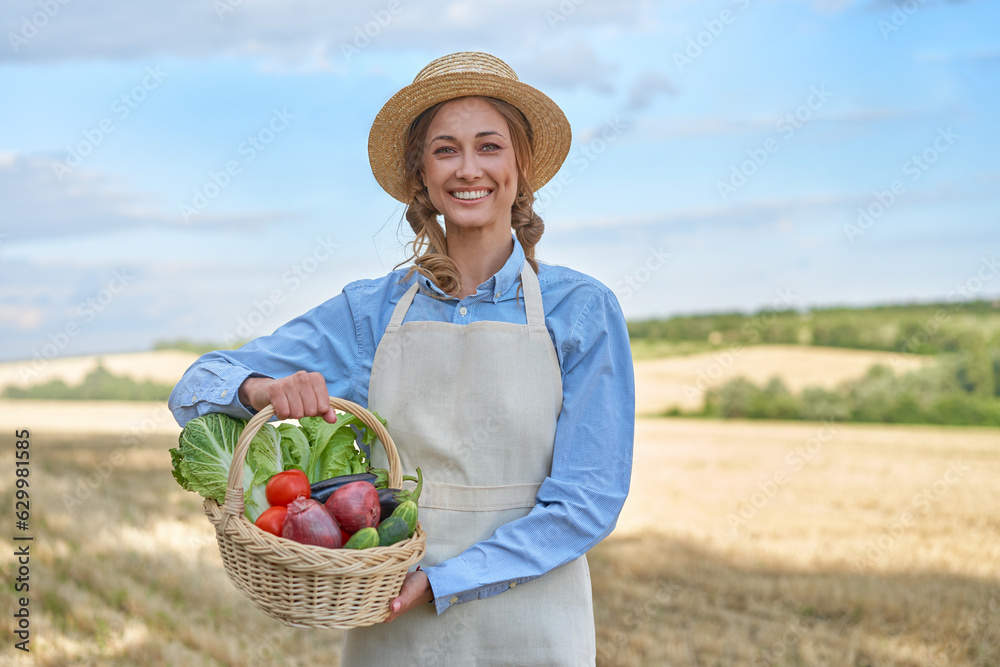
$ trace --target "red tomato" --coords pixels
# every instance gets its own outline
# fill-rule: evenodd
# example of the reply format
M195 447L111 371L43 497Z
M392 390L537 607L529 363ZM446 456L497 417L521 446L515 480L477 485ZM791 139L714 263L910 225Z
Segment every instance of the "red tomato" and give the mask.
M272 506L265 510L258 518L255 522L255 525L265 531L278 536L282 535L283 527L287 513L287 507L283 506Z
M350 539L351 535L352 534L348 533L341 528L342 544L346 544L349 539Z
M291 469L272 476L266 484L265 492L268 503L272 506L287 506L302 495L308 500L311 496L311 490L308 478L303 471L296 469Z

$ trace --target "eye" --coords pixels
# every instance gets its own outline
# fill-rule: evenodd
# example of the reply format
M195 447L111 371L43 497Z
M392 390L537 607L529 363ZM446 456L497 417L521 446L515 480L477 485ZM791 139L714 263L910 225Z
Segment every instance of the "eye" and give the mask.
M448 146L443 146L438 148L433 151L433 154L437 155L438 154L442 154L449 151L454 153L454 149Z
M494 152L502 149L500 146L494 143L489 143L482 146L482 150L489 152Z

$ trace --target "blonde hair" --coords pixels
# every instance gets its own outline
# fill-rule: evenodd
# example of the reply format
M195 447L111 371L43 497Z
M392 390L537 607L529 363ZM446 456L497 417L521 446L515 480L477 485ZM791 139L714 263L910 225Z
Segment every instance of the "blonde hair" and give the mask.
M411 123L405 148L405 184L411 198L404 215L415 235L411 247L411 255L399 265L412 261L413 265L406 275L406 280L416 271L428 278L447 294L457 294L462 287L460 272L454 261L448 256L447 241L444 229L437 219L440 212L436 210L420 177L424 145L429 127L434 117L445 101L437 104L424 111ZM538 265L534 258L534 250L544 231L544 222L533 210L534 194L531 185L532 169L531 128L523 114L510 103L495 98L481 97L504 117L509 128L517 165L518 179L517 192L511 210L512 229L523 248L526 259L534 271L538 273Z

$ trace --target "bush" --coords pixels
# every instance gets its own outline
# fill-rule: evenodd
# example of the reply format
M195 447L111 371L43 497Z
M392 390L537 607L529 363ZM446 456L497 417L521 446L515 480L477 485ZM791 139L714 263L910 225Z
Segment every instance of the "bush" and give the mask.
M815 387L806 389L797 396L792 394L780 379L773 378L762 388L741 376L707 392L705 406L699 415L726 418L827 420L878 423L921 423L954 425L1000 426L1000 400L994 395L984 395L982 384L970 382L970 364L983 364L981 355L977 362L970 354L946 355L934 366L897 376L886 366L873 366L864 377L845 383L833 390ZM990 391L995 392L996 386L991 372L988 377ZM993 372L995 356L994 352L985 368Z

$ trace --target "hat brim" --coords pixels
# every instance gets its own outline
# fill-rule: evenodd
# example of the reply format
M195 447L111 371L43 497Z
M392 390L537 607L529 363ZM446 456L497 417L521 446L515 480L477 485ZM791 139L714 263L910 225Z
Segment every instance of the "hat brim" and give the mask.
M516 80L487 73L467 71L418 81L403 88L389 99L377 115L370 131L368 147L371 167L377 182L395 199L408 204L410 199L405 187L405 148L409 129L414 119L422 112L440 102L467 96L480 96L497 98L513 105L523 113L531 127L533 172L532 187L536 191L555 176L568 154L571 143L571 127L564 113L548 96L533 87Z

